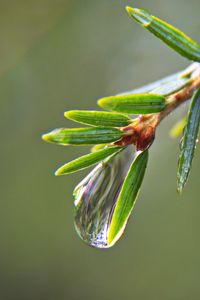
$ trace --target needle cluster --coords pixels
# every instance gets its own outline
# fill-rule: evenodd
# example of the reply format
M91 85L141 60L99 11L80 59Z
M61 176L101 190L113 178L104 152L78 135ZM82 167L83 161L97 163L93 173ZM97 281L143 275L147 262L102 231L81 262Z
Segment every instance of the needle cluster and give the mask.
M74 196L75 200L75 226L80 237L88 244L100 248L107 248L113 246L122 235L137 198L144 176L148 161L149 149L154 141L156 134L156 130L161 121L184 102L190 99L190 105L187 115L175 125L170 133L174 136L182 135L180 146L180 154L178 162L177 181L177 191L181 193L187 181L191 167L199 131L200 117L200 45L187 36L178 29L143 10L127 7L127 11L130 16L146 29L179 54L194 62L187 69L141 88L119 95L109 96L98 100L98 105L106 111L91 111L78 110L68 111L63 114L66 118L84 125L82 128L58 128L42 136L43 140L61 145L93 145L90 153L63 165L54 174L58 176L76 172L97 164L96 168L75 188ZM111 178L113 168L118 174L118 180ZM126 157L130 150L134 152L135 147L135 153L131 160ZM101 189L106 184L107 188ZM122 160L124 165L122 169Z

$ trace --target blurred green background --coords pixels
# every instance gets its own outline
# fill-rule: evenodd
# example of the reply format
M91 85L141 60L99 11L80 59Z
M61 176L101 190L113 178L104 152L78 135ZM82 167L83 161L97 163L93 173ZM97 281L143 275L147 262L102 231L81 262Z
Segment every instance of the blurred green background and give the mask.
M125 4L148 9L154 14L179 27L198 41L200 24L199 14L200 4L199 0L137 1L103 0L18 0L4 1L0 0L0 102L1 142L0 152L1 160L1 201L0 220L1 226L0 269L0 300L44 299L55 300L98 299L177 300L200 299L200 196L199 175L200 161L199 144L191 176L182 198L176 194L176 172L178 153L178 140L171 140L168 135L168 131L182 112L175 113L163 122L158 132L156 141L151 150L150 161L141 193L125 234L115 247L108 250L97 250L84 245L76 234L73 225L73 207L72 192L74 187L87 172L55 179L53 172L59 165L87 152L87 148L70 147L66 148L44 143L41 139L41 134L53 128L73 125L63 118L63 112L70 109L97 109L96 101L99 97L119 93L147 83L186 67L188 62L166 47L129 18L124 9Z

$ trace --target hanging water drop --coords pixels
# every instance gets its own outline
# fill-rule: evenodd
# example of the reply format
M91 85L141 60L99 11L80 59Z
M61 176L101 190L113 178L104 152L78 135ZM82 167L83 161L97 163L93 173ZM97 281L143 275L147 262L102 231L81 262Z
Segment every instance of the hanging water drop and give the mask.
M89 245L98 248L107 248L112 246L108 244L108 232L117 199L129 168L134 157L134 150L132 146L129 146L122 152L103 161L95 167L83 181L78 184L74 191L75 219L75 228L81 239Z

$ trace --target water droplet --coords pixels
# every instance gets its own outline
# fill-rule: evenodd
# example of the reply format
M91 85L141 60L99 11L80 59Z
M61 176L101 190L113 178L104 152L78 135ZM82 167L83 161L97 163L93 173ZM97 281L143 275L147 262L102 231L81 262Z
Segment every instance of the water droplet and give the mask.
M111 158L106 159L95 167L84 180L80 182L74 191L75 219L75 228L81 239L89 245L98 248L107 248L111 246L107 243L108 231L115 205L117 199L128 170L134 157L134 150L132 146L129 146L123 151Z

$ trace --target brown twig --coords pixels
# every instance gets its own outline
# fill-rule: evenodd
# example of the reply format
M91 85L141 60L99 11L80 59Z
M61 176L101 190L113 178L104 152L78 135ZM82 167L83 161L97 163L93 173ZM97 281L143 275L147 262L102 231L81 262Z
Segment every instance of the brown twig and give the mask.
M159 125L161 121L182 104L191 98L196 90L196 89L200 87L200 65L197 64L191 75L191 79L188 84L178 91L166 97L166 100L168 104L166 108L161 112L154 114L140 115L135 119L134 119L132 123L126 127L120 129L128 134L119 141L115 143L115 145L124 146L130 144L134 144L137 150L144 150L150 147L154 139L157 126Z

